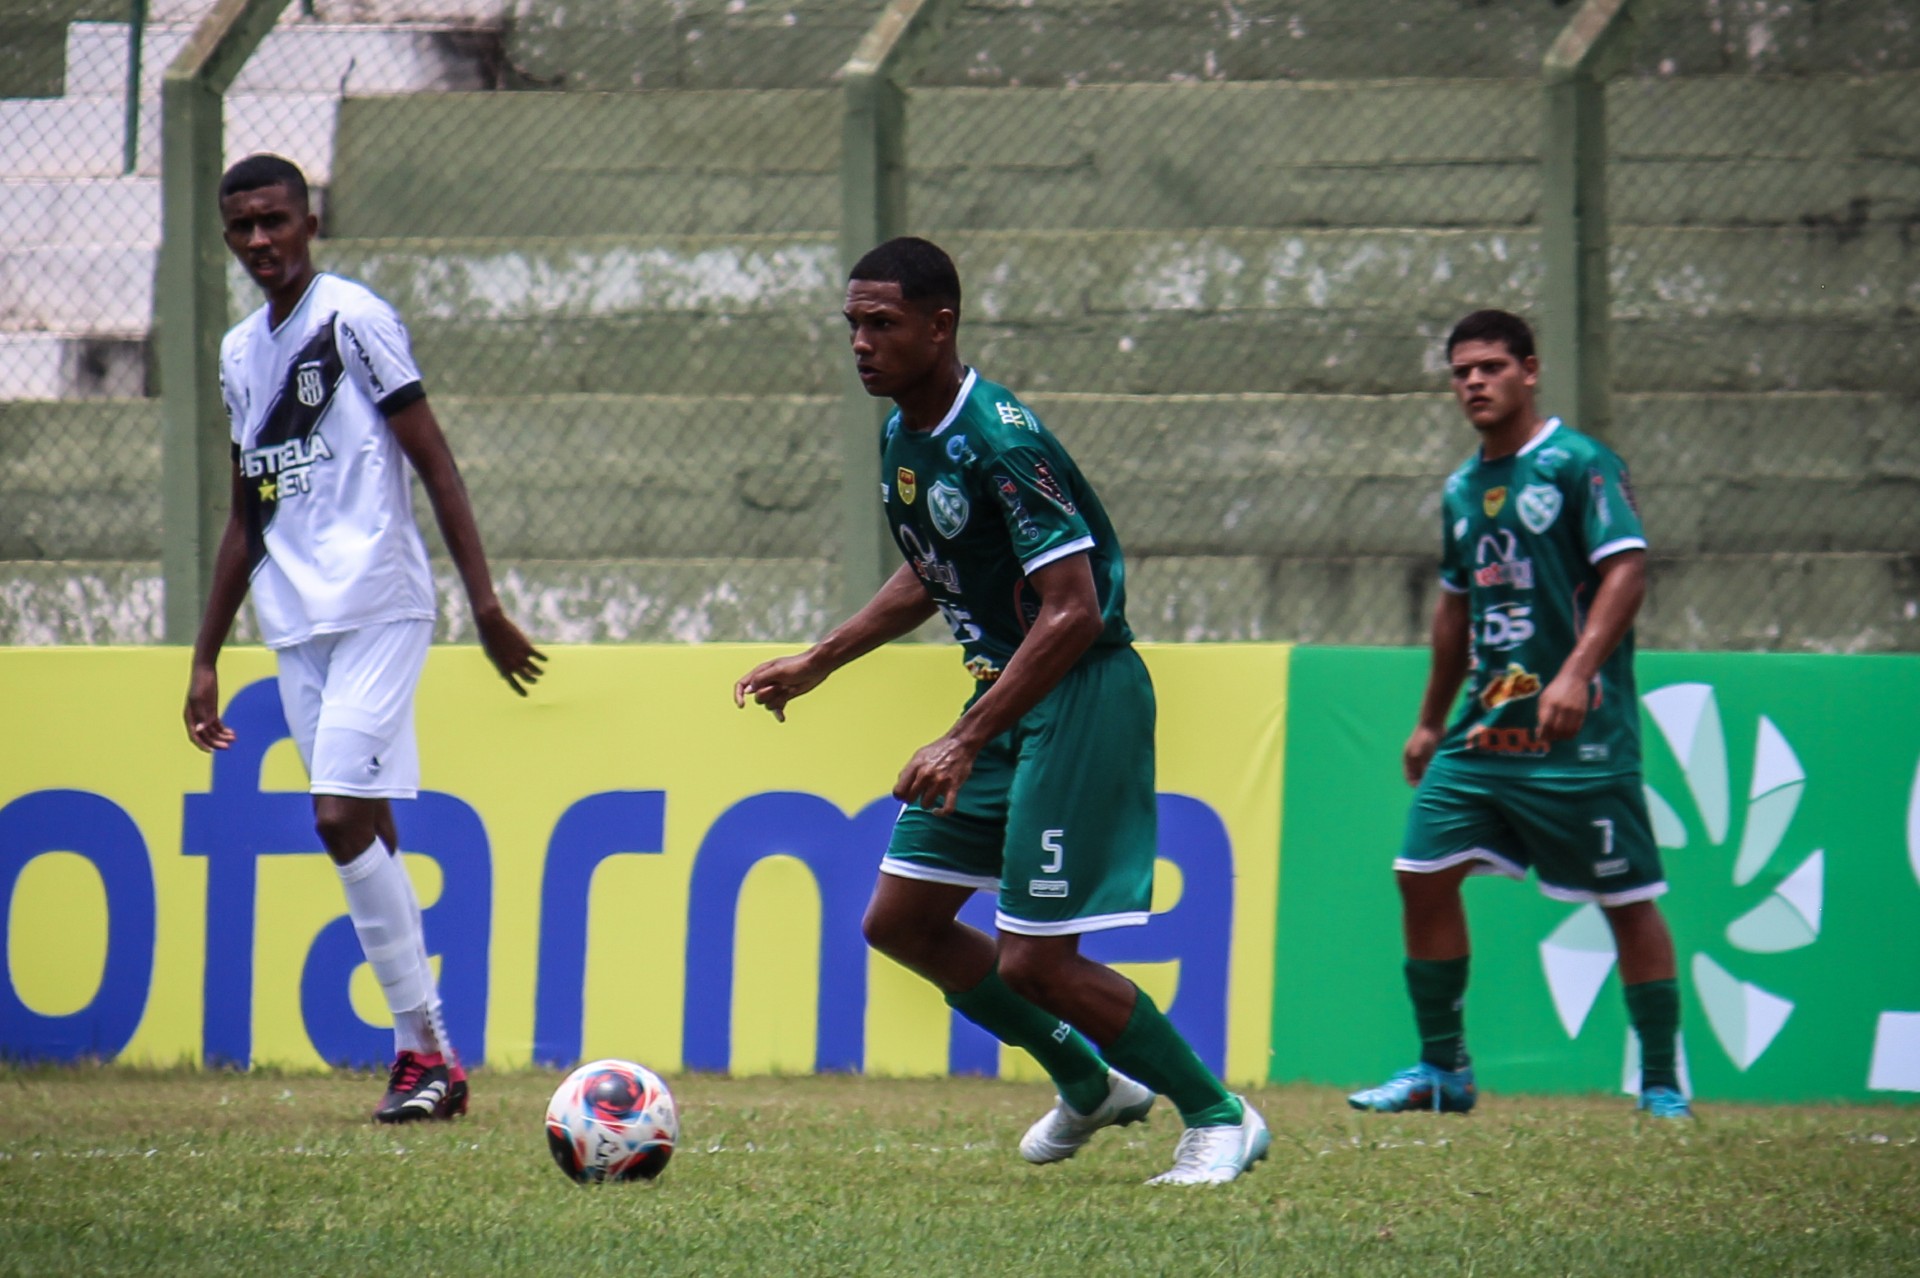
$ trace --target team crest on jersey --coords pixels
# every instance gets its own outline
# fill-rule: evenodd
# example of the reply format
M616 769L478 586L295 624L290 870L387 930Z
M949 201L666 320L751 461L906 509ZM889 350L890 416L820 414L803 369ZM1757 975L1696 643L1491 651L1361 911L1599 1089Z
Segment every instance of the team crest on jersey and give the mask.
M917 491L917 479L914 471L906 467L898 467L896 474L896 487L903 502L908 505L913 504Z
M1516 510L1523 524L1535 534L1543 534L1551 527L1561 510L1563 498L1559 489L1551 485L1532 484L1522 489L1515 499Z
M937 480L930 486L928 511L935 529L943 537L949 540L956 538L966 525L970 514L970 505L964 493L944 480Z
M325 399L325 390L320 361L314 361L299 367L296 371L295 391L298 401L303 405L311 408L319 406Z
M1486 490L1483 496L1483 511L1489 517L1495 517L1504 507L1508 489L1504 486L1497 486Z

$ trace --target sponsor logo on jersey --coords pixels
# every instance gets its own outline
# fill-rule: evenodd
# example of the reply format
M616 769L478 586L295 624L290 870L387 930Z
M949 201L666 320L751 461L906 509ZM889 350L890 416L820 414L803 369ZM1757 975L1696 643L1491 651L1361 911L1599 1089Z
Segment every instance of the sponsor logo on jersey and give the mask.
M1593 871L1596 877L1608 877L1627 873L1630 868L1630 862L1625 858L1613 858L1598 861L1593 864Z
M1029 895L1036 898L1052 898L1056 899L1068 897L1070 888L1069 881L1063 880L1032 879L1029 883Z
M1467 534L1469 525L1468 521L1464 516L1455 521L1453 528L1453 536L1456 541L1464 538Z
M948 459L959 464L975 460L967 436L962 433L949 439L945 448Z
M1534 585L1534 573L1531 559L1519 557L1517 535L1509 529L1498 529L1492 533L1482 535L1476 547L1476 567L1472 579L1474 584L1481 587L1506 585L1523 590L1531 590Z
M316 433L311 436L245 450L241 456L242 474L250 479L262 479L257 491L262 501L275 501L311 492L311 466L333 457L324 437Z
M879 488L881 501L884 506L889 499L891 490L889 485L884 480L880 482Z
M1505 505L1508 489L1504 486L1496 486L1485 491L1482 504L1484 513L1489 517L1495 517Z
M1003 473L996 473L993 477L996 491L1014 528L1016 540L1023 542L1038 541L1043 534L1026 508L1018 486L1011 477Z
M911 524L901 523L895 526L896 537L917 575L931 587L941 587L954 594L961 592L957 567L941 558L933 547L922 542L919 534Z
M1603 743L1580 744L1577 752L1579 760L1583 762L1606 762L1610 757L1610 745Z
M1484 708L1492 710L1510 702L1534 697L1540 692L1542 685L1540 678L1517 663L1510 663L1505 671L1493 677L1480 692L1479 699Z
M976 655L965 662L965 669L980 683L992 683L1001 675L1001 668L985 655Z
M1532 484L1522 489L1515 499L1516 510L1523 524L1535 534L1543 534L1552 526L1561 511L1563 499L1559 489L1551 485Z
M1024 406L1011 402L997 402L996 409L1000 420L1005 424L1037 432L1039 426L1038 422Z
M1489 607L1482 615L1478 642L1481 647L1494 651L1506 651L1517 647L1531 639L1536 631L1531 618L1532 606L1514 603L1503 603Z
M1045 461L1036 461L1034 465L1036 485L1042 493L1065 513L1071 515L1077 513L1075 505L1068 496L1064 488Z
M911 469L906 467L898 467L896 477L896 487L904 504L910 505L914 502L917 491L917 480L915 472Z
M1569 459L1569 455L1565 450L1556 446L1543 449L1534 455L1534 462L1536 469L1555 465Z
M961 490L942 479L934 481L929 490L928 512L935 529L941 536L949 540L956 538L966 525L970 515L970 503Z
M385 399L386 391L365 348L350 325L336 317L337 328L347 339L350 347L364 367L370 387L376 400Z
M1550 743L1540 736L1537 728L1519 727L1494 727L1482 724L1473 726L1467 733L1465 744L1467 749L1485 753L1539 757L1550 753Z

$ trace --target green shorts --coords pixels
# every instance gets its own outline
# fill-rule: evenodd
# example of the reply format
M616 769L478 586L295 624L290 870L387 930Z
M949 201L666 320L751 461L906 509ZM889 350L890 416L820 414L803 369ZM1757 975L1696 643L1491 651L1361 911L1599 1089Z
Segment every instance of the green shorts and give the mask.
M1081 933L1148 922L1157 848L1154 737L1156 710L1152 683L1140 656L1129 647L1089 652L1032 711L983 749L950 817L939 817L914 804L905 806L895 824L881 871L904 878L998 890L997 926L1006 932L1043 936Z
M1639 776L1630 774L1587 778L1494 776L1457 769L1436 761L1420 783L1410 812L1403 849L1395 864L1396 871L1432 872L1474 862L1473 873L1497 873L1521 879L1530 867L1537 873L1541 891L1552 899L1617 906L1657 897L1667 890Z

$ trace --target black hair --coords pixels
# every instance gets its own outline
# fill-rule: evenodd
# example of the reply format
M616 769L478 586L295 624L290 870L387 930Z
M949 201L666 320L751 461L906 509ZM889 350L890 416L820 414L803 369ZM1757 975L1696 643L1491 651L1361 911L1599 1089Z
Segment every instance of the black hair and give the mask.
M303 212L309 209L309 193L307 181L299 168L290 161L278 155L259 152L236 162L222 175L217 196L221 201L234 194L274 186L285 186L296 205Z
M929 241L916 237L896 237L874 248L861 257L849 273L849 280L899 284L903 300L930 304L934 308L949 307L959 316L962 293L957 269L948 253Z
M1450 361L1454 348L1463 343L1479 341L1503 343L1516 360L1523 361L1535 355L1536 349L1533 331L1526 321L1518 315L1498 309L1482 309L1467 315L1454 326L1447 340L1447 354Z

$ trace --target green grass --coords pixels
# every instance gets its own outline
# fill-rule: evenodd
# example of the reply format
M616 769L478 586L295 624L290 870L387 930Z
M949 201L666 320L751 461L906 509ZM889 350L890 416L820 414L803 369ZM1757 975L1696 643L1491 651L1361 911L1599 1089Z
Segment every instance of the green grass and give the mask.
M982 1081L678 1078L683 1145L655 1185L575 1187L550 1164L540 1120L556 1074L479 1074L473 1114L457 1123L394 1130L363 1121L380 1085L371 1078L84 1069L0 1069L0 1274L88 1273L889 1275L1272 1274L1913 1274L1920 1271L1920 1108L1706 1107L1695 1124L1638 1121L1623 1100L1488 1097L1474 1116L1357 1116L1326 1088L1267 1089L1254 1095L1276 1133L1271 1159L1233 1186L1169 1191L1140 1184L1168 1162L1178 1124L1164 1109L1147 1125L1103 1134L1072 1163L1036 1170L1017 1159L1017 1136L1048 1102L1042 1087Z

